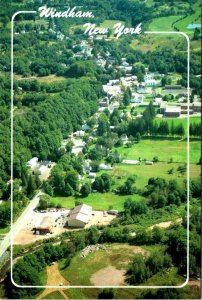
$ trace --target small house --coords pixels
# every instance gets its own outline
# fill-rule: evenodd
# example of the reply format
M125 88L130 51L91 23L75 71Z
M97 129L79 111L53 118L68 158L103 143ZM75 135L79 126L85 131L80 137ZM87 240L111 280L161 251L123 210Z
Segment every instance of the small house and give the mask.
M142 103L143 101L143 95L141 94L133 93L131 99L131 103Z
M114 169L110 166L104 164L100 164L99 166L99 170L111 170Z
M96 177L96 173L92 172L90 172L88 176L89 179L95 179Z
M40 167L34 170L34 175L42 175L46 172L47 168L48 167L44 165L40 165Z
M148 165L153 165L153 161L145 161L145 164Z
M79 137L83 137L85 134L86 133L82 130L78 131L77 130L74 134L74 136Z
M126 134L123 134L121 137L121 139L123 143L127 143L128 142L128 138Z
M139 165L140 163L140 161L138 160L123 160L123 163L133 165Z
M26 165L28 167L32 169L33 168L38 164L38 158L36 157L34 157L28 161Z

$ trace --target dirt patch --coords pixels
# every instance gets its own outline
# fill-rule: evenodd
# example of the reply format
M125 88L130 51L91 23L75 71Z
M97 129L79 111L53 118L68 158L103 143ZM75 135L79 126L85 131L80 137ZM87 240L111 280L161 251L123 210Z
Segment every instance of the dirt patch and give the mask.
M148 228L153 229L155 227L163 228L167 228L171 226L171 224L174 224L174 222L170 221L166 222L164 222L153 225ZM177 223L181 223L182 222L182 218L177 218L175 222Z
M108 214L104 216L103 211L93 211L94 215L93 216L90 220L89 222L85 227L85 228L89 228L90 226L97 225L106 225L110 224L111 221L117 217L114 215L112 215Z
M196 286L196 287L200 288L200 280L193 280L191 279L188 283L188 285L192 286Z
M47 268L47 286L60 286L58 285L68 286L69 284L69 283L60 273L58 267L58 263L53 264L55 265L49 266ZM67 295L62 291L66 290L66 288L64 287L65 288L60 287L62 288L46 288L39 297L39 299L41 299L48 295L48 294L53 292L55 291L59 291L64 297L65 295L65 299L68 299Z
M126 249L131 250L136 254L148 255L149 253L149 252L142 248L138 246L134 246L125 244L121 245L114 245L111 247L109 248L112 249Z
M47 239L52 237L55 236L59 235L66 231L66 229L62 228L54 228L54 233L50 235L46 236L47 235L34 235L32 231L30 229L26 228L24 229L22 229L16 236L14 240L14 244L19 245L25 245L36 242L36 241L41 240Z
M123 285L125 277L124 275L125 271L116 269L114 266L109 266L107 267L102 269L98 271L93 274L90 280L94 286L116 286Z

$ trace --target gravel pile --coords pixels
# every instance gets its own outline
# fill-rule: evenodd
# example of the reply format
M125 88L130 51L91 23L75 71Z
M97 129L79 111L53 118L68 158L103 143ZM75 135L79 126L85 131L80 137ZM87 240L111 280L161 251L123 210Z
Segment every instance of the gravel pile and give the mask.
M84 258L85 257L90 253L92 253L99 250L105 250L108 248L104 245L96 244L97 245L92 245L88 246L82 250L81 255L80 253L80 257Z

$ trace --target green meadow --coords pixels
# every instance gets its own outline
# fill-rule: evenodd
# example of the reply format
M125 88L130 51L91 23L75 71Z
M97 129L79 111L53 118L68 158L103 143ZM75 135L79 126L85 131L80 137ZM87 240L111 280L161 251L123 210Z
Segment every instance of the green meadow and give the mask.
M193 23L196 24L201 24L201 8L199 0L198 2L193 5L192 4L192 8L194 12L195 13L186 16L184 19L180 20L179 21L175 23L175 27L180 31L184 32L190 36L192 37L193 35L194 29L187 29L187 27L188 25Z
M118 147L117 150L122 156L125 159L131 159L136 160L140 157L147 160L152 160L154 156L158 157L159 161L164 162L168 162L172 157L172 161L176 163L187 163L187 141L183 139L169 139L157 138L155 139L143 139L138 143L133 145L132 147L128 148L126 146ZM190 141L190 163L195 164L199 162L200 156L200 145L199 141Z

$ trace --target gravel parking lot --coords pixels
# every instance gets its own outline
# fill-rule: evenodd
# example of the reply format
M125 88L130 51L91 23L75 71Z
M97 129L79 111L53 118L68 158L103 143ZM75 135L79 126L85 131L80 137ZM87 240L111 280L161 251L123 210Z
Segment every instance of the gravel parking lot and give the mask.
M23 245L32 243L38 240L46 239L63 233L63 232L73 230L78 230L80 229L75 229L67 228L63 227L66 225L67 219L67 215L69 214L70 210L65 209L61 209L57 211L54 208L52 211L41 213L43 212L40 212L32 211L30 215L29 216L29 221L30 220L27 224L26 223L24 228L20 230L18 234L15 236L14 240L14 244ZM93 214L89 222L84 228L88 228L93 225L107 225L117 216L107 214L102 211L93 211ZM33 233L32 229L40 224L42 220L45 217L50 217L52 220L52 224L53 228L52 229L53 233L52 234L40 235L33 234Z

